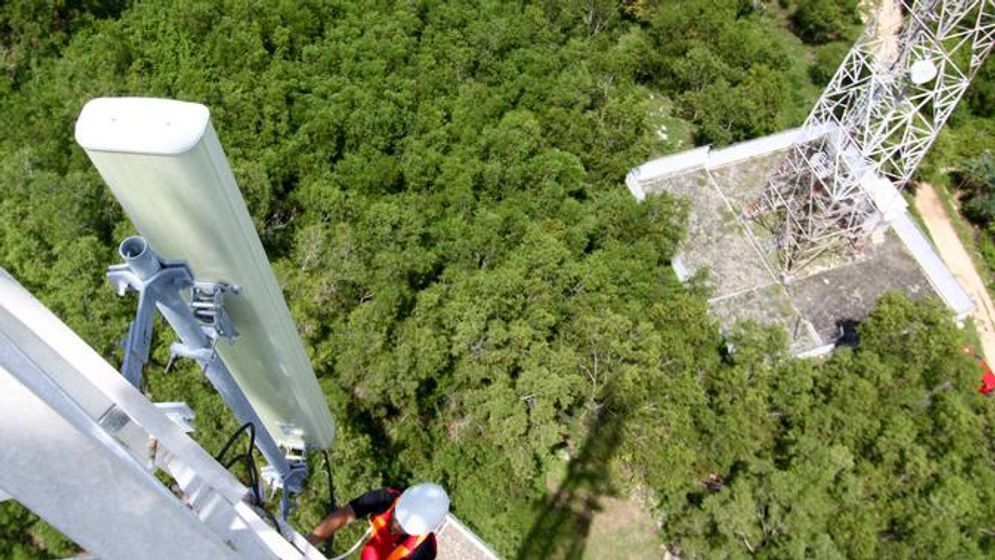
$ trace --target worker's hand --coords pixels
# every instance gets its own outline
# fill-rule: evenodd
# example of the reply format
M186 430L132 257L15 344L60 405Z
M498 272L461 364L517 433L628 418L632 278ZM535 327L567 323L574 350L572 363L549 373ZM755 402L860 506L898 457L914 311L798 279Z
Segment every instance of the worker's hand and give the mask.
M335 534L338 530L352 522L356 519L355 513L349 504L334 511L330 514L320 523L314 529L307 538L308 542L313 545L318 544Z

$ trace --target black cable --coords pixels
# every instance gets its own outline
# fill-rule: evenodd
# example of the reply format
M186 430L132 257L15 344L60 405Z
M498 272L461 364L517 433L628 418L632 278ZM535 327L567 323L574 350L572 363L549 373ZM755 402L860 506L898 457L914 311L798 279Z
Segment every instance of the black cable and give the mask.
M327 514L329 514L337 509L330 459L326 450L322 450L321 452L324 459L326 474L327 474L329 491L329 504ZM333 557L333 549L335 538L333 534L325 543L323 552L326 557Z
M232 466L241 461L248 472L251 488L257 505L262 505L261 491L259 487L259 481L256 467L254 459L251 455L242 454L233 458L223 465L226 469L230 469Z
M250 477L253 487L253 492L255 496L258 508L264 512L273 528L282 533L280 526L272 513L266 508L261 495L261 487L257 472L257 467L254 458L251 454L247 455L239 456L244 458L245 464L250 473Z
M258 470L253 453L255 446L255 427L253 422L246 422L235 431L215 457L215 460L222 464L226 470L230 468L240 461L247 470L256 506L264 512L272 526L279 532L280 527L275 517L265 506L263 499L261 486L258 474ZM248 444L245 452L225 461L223 459L240 435L248 430L249 437Z
M250 422L246 422L235 431L222 448L220 452L215 456L215 460L220 463L238 437L240 435L247 430L249 431L249 442L248 453L250 453L254 446L255 438L255 430L254 423Z
M247 459L247 454L240 454L228 460L227 462L223 463L224 468L229 469L239 461Z
M261 505L260 508L266 515L271 525L276 531L282 535L283 533L279 524L275 516L267 509Z
M223 464L225 469L229 469L238 462L242 461L248 472L251 486L256 505L263 507L263 502L258 473L253 454L255 443L255 428L253 422L246 422L235 431L222 448L220 452L215 456L215 460ZM243 454L238 455L227 461L223 460L239 436L248 430L249 437L247 449Z
M324 459L326 472L327 474L329 490L329 510L332 511L337 508L332 475L331 466L327 450L322 450L322 455Z

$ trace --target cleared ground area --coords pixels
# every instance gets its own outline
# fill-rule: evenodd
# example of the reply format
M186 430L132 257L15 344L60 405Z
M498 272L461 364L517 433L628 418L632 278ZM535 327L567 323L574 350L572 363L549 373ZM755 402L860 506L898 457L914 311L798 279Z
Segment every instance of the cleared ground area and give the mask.
M937 295L930 280L904 242L890 230L880 235L857 258L828 260L807 268L800 277L784 284L768 254L772 241L764 230L741 218L744 208L757 198L783 151L779 150L718 165L703 164L687 170L641 180L638 185L646 196L665 192L691 201L687 237L673 265L683 280L705 269L712 292L710 302L713 312L727 332L744 319L781 326L788 335L792 352L802 355L813 355L829 351L835 343L849 334L854 325L866 318L880 296L889 291L900 291L914 298Z
M657 536L658 530L648 509L640 504L638 500L607 497L600 497L599 502L599 509L593 516L590 533L582 560L657 560L665 557L666 549Z

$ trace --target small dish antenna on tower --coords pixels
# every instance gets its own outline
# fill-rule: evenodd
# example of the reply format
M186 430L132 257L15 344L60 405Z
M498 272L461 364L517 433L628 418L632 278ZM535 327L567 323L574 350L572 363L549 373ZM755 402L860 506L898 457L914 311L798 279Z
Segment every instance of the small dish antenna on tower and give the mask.
M909 72L910 80L916 85L922 85L934 79L938 75L938 70L935 64L930 59L920 59L911 65Z

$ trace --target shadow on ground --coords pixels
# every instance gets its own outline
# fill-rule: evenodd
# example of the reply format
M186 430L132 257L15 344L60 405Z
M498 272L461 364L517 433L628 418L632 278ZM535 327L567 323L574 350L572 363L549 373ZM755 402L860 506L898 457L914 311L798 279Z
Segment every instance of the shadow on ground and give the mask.
M622 414L603 409L592 423L588 436L579 454L569 463L566 476L559 488L540 505L537 518L517 555L518 560L551 559L582 559L590 531L593 517L599 508L598 497L613 494L608 469L621 441L624 418Z

